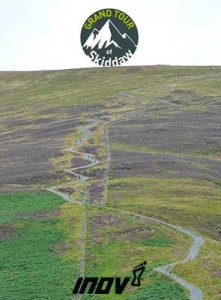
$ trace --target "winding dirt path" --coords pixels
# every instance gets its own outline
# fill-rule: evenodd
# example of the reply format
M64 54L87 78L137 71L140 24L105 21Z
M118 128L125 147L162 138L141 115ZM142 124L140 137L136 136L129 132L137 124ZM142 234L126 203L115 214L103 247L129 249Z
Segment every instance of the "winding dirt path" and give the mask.
M155 270L175 281L181 285L189 291L190 295L190 300L203 300L203 294L201 289L189 283L173 273L171 269L179 264L185 263L192 260L196 259L205 240L194 232L188 229L161 220L153 217L149 217L139 214L115 208L110 206L106 206L106 208L125 214L130 215L136 217L145 219L149 221L159 223L171 228L184 234L192 238L193 241L189 248L188 253L184 259L179 261L168 264L167 265L155 268ZM82 136L75 141L78 147L76 150L72 147L65 150L71 153L81 155L85 160L89 161L89 164L79 167L68 169L64 171L68 174L77 177L78 180L82 182L89 180L89 177L83 176L79 173L76 172L81 169L85 169L100 163L93 154L89 153L80 152L79 148L83 146L83 141L89 139L92 133L91 133L90 129L98 125L100 121L96 119L89 126L80 128ZM81 231L82 235L82 243L81 241L82 249L82 258L80 264L80 275L84 277L85 261L85 254L86 232L86 212L84 212ZM108 130L105 126L104 137L105 150L107 158L107 170L103 180L105 191L104 201L103 205L106 205L107 193L108 170L110 159L108 137ZM66 193L59 191L59 187L52 187L47 190L57 195L62 197L66 201L73 202L79 205L83 206L87 203L78 201ZM101 207L101 205L96 205L97 207ZM81 297L77 298L81 300Z
M190 295L190 300L202 300L203 298L203 294L201 289L189 283L178 276L176 274L172 273L171 268L179 264L186 263L186 262L194 260L198 255L200 251L201 247L204 243L205 241L203 238L192 231L183 227L178 226L152 217L148 217L140 214L130 212L121 210L119 209L108 207L108 208L119 212L125 214L145 219L149 221L150 221L162 224L171 228L175 229L175 230L187 235L193 239L193 241L189 248L188 253L184 259L179 261L168 264L164 266L158 267L153 270L155 270L159 272L180 284L181 285L189 291Z
M83 156L83 159L89 161L90 163L86 165L69 169L64 170L67 174L72 175L76 177L78 181L83 182L87 181L90 178L77 173L76 171L81 169L85 169L98 164L100 163L100 161L96 159L94 155L90 153L86 153L82 152L79 151L79 148L83 146L84 140L88 140L91 136L92 132L88 129L95 127L100 121L96 119L87 127L80 127L80 131L82 134L82 136L76 140L76 145L77 143L78 148L76 151L74 147L70 147L66 149L67 152L80 155ZM56 187L51 187L47 189L49 191L57 195L62 197L65 201L73 202L79 205L84 205L85 203L76 200L68 194L64 192L59 191L61 187L57 186L54 186Z

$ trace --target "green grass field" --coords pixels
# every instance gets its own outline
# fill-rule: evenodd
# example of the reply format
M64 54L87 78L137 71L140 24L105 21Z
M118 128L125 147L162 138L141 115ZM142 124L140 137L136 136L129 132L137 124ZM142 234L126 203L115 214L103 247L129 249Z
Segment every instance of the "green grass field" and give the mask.
M73 287L73 280L78 272L76 265L76 261L64 258L61 253L56 252L56 246L60 245L67 240L67 233L62 228L59 214L60 206L64 203L60 198L51 194L26 192L28 193L18 193L1 195L0 199L1 213L1 228L5 234L0 245L1 269L0 277L1 285L1 299L70 299L70 292Z

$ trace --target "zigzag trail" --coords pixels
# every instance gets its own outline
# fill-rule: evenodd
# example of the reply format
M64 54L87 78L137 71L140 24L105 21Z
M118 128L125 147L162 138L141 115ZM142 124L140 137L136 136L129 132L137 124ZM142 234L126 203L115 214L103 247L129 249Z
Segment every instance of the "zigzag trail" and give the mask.
M75 151L73 147L69 147L65 150L70 153L83 155L83 159L87 160L91 163L90 164L83 166L64 170L67 174L76 176L80 182L84 182L88 180L89 178L90 177L82 176L80 173L74 172L81 169L85 169L98 164L100 163L100 161L96 159L94 155L89 153L79 152L81 151ZM90 126L86 127L80 127L80 129L79 129L83 135L83 136L77 139L76 143L79 149L83 144L83 140L86 140L90 138L91 134L90 130L89 129L96 126L100 121L98 120L94 120L92 124ZM84 203L76 200L74 198L63 192L60 192L59 189L61 187L50 187L52 188L48 188L48 191L60 196L66 201L73 202L79 205L84 205Z
M198 255L200 251L201 247L205 241L202 237L190 230L161 220L153 217L149 217L139 214L123 210L108 206L104 206L108 209L113 210L118 212L136 217L145 219L149 221L159 223L171 228L184 234L192 238L193 241L189 248L188 253L184 259L179 261L168 264L167 265L155 268L155 271L159 272L180 284L189 291L190 295L190 300L203 300L203 294L201 289L189 283L178 276L171 271L171 268L183 263L187 263L189 261L193 261ZM73 147L69 147L71 148L65 149L70 153L83 155L84 159L89 161L90 163L84 166L74 168L65 170L66 173L77 177L79 181L83 182L89 180L89 177L83 176L75 171L82 169L85 169L92 166L97 165L100 163L93 154L76 151ZM98 120L94 120L89 126L85 127L81 127L80 130L83 136L78 139L76 143L79 149L83 144L82 140L86 140L92 135L90 128L94 127L101 122ZM84 276L85 263L84 262L85 254L85 250L86 222L86 212L83 218L81 233L82 231L82 255L80 275ZM74 199L66 193L59 191L59 187L52 187L47 190L60 196L66 201L73 202L79 205L83 205L87 204ZM107 159L107 171L104 178L103 182L105 189L105 194L104 199L102 205L95 205L98 207L103 207L106 203L106 192L108 177L108 170L110 158L108 145L109 145L107 138L104 141L106 151ZM79 295L78 299L81 299L81 295Z

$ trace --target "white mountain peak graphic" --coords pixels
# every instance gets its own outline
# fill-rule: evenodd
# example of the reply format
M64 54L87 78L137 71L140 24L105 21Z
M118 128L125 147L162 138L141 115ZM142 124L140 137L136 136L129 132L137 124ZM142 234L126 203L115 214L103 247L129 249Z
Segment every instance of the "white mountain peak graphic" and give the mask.
M122 49L121 45L119 45L119 43L123 44L123 41L129 39L132 44L136 47L135 43L126 33L122 34L112 22L111 20L107 20L107 21L100 30L100 31L95 28L91 33L90 35L84 44L83 47L94 49L96 47L99 49L106 48L112 45L118 48ZM115 41L117 40L118 42Z

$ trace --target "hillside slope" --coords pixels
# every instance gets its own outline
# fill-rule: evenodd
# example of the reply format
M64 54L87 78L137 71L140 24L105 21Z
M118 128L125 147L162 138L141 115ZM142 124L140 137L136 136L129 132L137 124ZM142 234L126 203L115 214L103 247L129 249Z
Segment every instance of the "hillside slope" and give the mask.
M0 72L0 187L3 217L12 212L6 201L19 199L22 208L23 193L33 199L40 197L50 204L54 195L56 208L54 225L60 234L59 241L53 240L48 253L56 256L54 270L59 270L59 261L74 267L64 275L67 282L52 293L51 282L47 283L52 294L47 296L57 300L66 288L65 299L69 299L69 291L77 275L104 276L123 276L130 274L133 267L145 260L149 263L140 289L129 288L119 299L166 299L189 299L188 291L170 279L156 272L155 268L184 258L191 244L191 239L172 228L137 217L132 214L139 214L190 229L204 238L205 242L195 260L174 266L173 272L202 290L204 300L220 299L221 269L220 245L221 235L221 113L221 67L184 67L150 66L31 72ZM21 251L20 243L16 244L15 239L25 238L30 213L16 208L11 217L2 219L0 226L2 230L1 239L3 244L2 261L6 256L7 247ZM19 261L4 267L4 281L8 288L4 290L5 299L19 299L9 291L12 283L18 277L21 285L28 286L26 275L23 283L23 258L20 254ZM37 225L40 231L46 223L50 225L52 221L47 211L42 218L44 208L29 208L37 214ZM73 200L68 203L48 191L51 187ZM32 297L29 289L20 290L20 299L28 299L26 292ZM38 278L39 287L43 281L42 276ZM40 272L43 266L33 266ZM12 270L17 263L17 274ZM33 241L28 235L28 243ZM107 299L113 299L113 293ZM103 299L101 295L94 299Z

